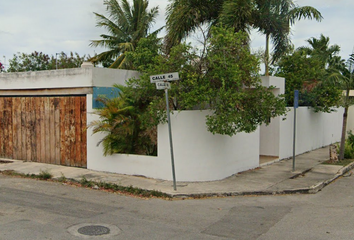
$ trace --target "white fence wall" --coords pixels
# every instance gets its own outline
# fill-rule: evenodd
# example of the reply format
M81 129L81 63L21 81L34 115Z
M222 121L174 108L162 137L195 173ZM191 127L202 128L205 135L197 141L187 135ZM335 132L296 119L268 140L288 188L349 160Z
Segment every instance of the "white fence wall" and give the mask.
M343 110L342 107L335 112L329 113L324 113L320 112L316 113L313 110L306 107L299 107L296 111L297 118L296 133L296 155L316 149L340 141ZM280 151L279 158L281 159L291 157L293 150L293 127L294 111L291 107L285 120L280 121Z
M320 113L322 112L315 113L312 109L305 107L299 107L296 111L297 118L296 139L296 155L309 151L340 141L342 122L343 109L339 108L336 112L328 113ZM293 151L293 144L294 112L293 108L287 108L290 110L285 117L283 116L273 119L271 125L261 127L261 133L260 154L263 155L277 156L281 159L292 157Z
M259 166L259 131L249 134L240 133L233 137L212 134L207 131L205 123L205 117L209 111L183 111L172 115L171 119L174 151L175 155L175 163L176 177L177 181L209 181L222 179L238 172L254 168ZM97 146L97 142L103 137L99 134L92 135L92 130L88 128L87 135L87 163L88 169L132 175L141 175L152 178L168 180L172 180L172 173L168 133L168 126L165 124L158 127L158 157L121 154L117 154L110 156L103 156L102 146ZM87 95L88 112L92 112L91 106L92 99L92 95ZM88 122L98 118L95 114L88 113Z
M354 106L350 106L352 107L349 107L348 114L347 127L347 131L352 130L354 134Z

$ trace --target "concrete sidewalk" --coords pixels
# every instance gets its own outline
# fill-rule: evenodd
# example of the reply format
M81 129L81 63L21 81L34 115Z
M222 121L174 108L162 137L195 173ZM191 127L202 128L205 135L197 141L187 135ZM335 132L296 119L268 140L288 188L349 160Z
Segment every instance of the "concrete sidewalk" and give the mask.
M296 172L292 172L292 159L285 160L255 169L240 173L219 181L199 182L177 182L177 191L173 191L173 182L134 176L101 172L79 168L54 165L32 162L27 162L15 160L9 160L13 163L0 163L0 171L7 170L13 170L20 173L38 174L42 171L49 171L56 178L63 176L69 179L81 180L83 176L88 180L112 183L124 186L131 186L143 189L152 190L157 190L175 197L221 196L249 195L262 194L307 193L315 193L334 180L353 168L354 163L344 167L332 165L325 165L321 163L329 159L329 151L327 146L301 155L296 157Z

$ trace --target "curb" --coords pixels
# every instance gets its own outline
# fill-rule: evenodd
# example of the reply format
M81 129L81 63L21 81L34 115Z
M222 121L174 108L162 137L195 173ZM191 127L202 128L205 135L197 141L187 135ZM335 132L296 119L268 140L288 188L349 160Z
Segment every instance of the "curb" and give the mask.
M176 194L166 193L172 198L178 199L193 198L206 198L219 197L242 196L253 196L270 195L274 195L297 194L315 194L320 191L325 187L346 173L354 168L354 161L348 165L341 168L334 177L307 188L294 189L290 189L277 191L270 191L264 190L266 191L242 192L236 192L214 193L209 193L187 194ZM295 175L300 175L304 173L300 173ZM309 169L304 172L310 171Z
M322 189L326 186L334 181L345 174L346 173L354 168L354 161L346 166L342 167L333 178L329 179L311 187L311 193L316 193Z

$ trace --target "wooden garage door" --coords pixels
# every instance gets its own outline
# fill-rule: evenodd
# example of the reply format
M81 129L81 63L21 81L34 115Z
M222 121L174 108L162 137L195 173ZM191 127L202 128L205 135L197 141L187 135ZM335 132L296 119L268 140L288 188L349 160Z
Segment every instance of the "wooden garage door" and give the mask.
M42 97L0 97L0 157L5 158L31 161L69 166L86 167L87 158L86 155L86 96L44 96Z

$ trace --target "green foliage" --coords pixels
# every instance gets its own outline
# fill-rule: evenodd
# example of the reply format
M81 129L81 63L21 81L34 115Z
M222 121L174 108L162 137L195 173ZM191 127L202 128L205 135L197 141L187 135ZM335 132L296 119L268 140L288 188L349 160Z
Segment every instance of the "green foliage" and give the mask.
M155 20L158 13L158 7L155 7L148 11L148 6L149 2L146 0L133 0L133 4L131 6L128 0L104 0L104 4L107 8L108 17L101 14L95 13L97 20L97 26L105 28L108 33L99 35L103 39L91 41L91 46L96 47L104 47L109 49L90 59L92 62L103 63L104 66L108 66L112 68L123 68L132 69L131 62L127 61L126 57L126 53L130 52L135 50L136 46L140 39L148 36L148 32Z
M235 32L242 31L248 34L251 29L255 29L266 36L266 46L265 57L266 75L268 75L269 59L269 42L272 41L273 45L273 62L285 54L288 49L291 45L290 37L291 27L296 21L306 18L321 21L322 17L321 13L315 8L308 6L301 7L290 0L220 0L216 1L210 0L171 0L167 8L166 27L167 32L166 43L168 49L176 45L192 33L200 29L203 25L214 26L221 23L228 27L233 28Z
M65 183L68 181L68 180L62 172L61 175L57 180L60 182Z
M211 37L207 60L208 70L205 77L208 96L206 100L215 112L207 117L207 125L210 132L220 134L233 135L239 132L251 132L256 130L257 126L268 121L271 118L285 113L285 108L283 100L274 96L271 88L262 87L260 79L258 75L259 69L259 61L255 56L251 55L249 49L244 45L247 40L247 36L241 32L236 33L231 29L213 28L211 32Z
M96 184L92 181L88 180L87 179L85 176L82 176L80 182L81 186L86 187L92 187Z
M33 53L29 54L24 53L20 53L14 54L13 58L9 60L9 65L8 72L17 72L32 71L49 70L69 68L79 68L85 60L86 56L81 56L77 53L70 52L69 56L62 52L56 56L45 54L41 52L34 51Z
M114 86L121 90L120 95L111 99L102 97L98 100L104 104L103 108L96 110L95 114L99 114L100 120L94 121L88 125L93 128L93 133L104 133L105 135L98 144L102 143L104 150L104 155L111 155L115 153L138 154L156 155L157 151L155 136L156 129L153 128L149 129L142 127L140 114L141 110L139 107L139 102L134 100L125 94L126 88L126 87L118 85Z
M354 52L347 61L337 58L332 59L331 63L328 70L328 78L335 84L346 92L342 96L341 105L344 109L343 119L342 132L340 148L340 154L339 158L341 161L344 157L345 142L345 138L347 123L349 107L354 104L354 100L350 96L350 91L354 86L354 80L353 76L354 72Z
M333 107L338 106L341 96L341 88L332 83L328 76L329 67L333 65L333 59L336 59L336 55L339 51L339 47L336 45L329 46L329 38L327 38L322 35L319 39L313 38L306 41L310 44L310 47L301 47L283 57L278 61L275 75L286 78L285 91L285 98L288 106L292 106L294 90L296 89L300 91L300 95L299 106L310 106L316 111L331 112Z
M40 172L37 177L42 180L47 180L52 178L54 176L47 170L40 170Z
M251 54L246 44L247 40L247 35L241 32L237 33L232 29L228 29L221 27L212 27L211 36L208 46L206 56L197 56L196 52L190 45L182 44L173 47L167 56L157 49L148 47L154 43L151 39L139 42L135 52L130 54L134 64L138 64L137 68L143 73L139 79L129 79L128 84L127 94L144 105L147 109L143 113L143 125L154 125L166 121L164 92L155 89L155 85L150 83L149 76L168 72L179 72L181 80L171 83L172 87L169 92L171 108L175 110L204 109L209 109L213 112L207 117L206 122L209 130L213 133L233 135L239 132L253 132L259 124L266 123L271 118L285 113L285 105L282 97L275 97L271 88L262 87L258 73L259 69L259 60ZM142 62L146 58L150 61Z
M351 130L347 132L347 139L345 140L344 155L344 159L354 159L354 135ZM340 153L340 147L341 146L337 145L338 153Z

